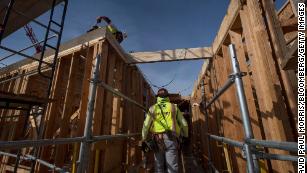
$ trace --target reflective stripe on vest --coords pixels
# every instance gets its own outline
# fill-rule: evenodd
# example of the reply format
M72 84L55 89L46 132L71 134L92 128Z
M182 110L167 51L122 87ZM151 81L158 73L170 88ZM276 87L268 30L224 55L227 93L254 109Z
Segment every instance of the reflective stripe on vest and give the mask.
M170 110L164 111L163 111L165 118L164 120L162 113L161 113L160 117L157 117L156 113L157 109L159 111L161 111L158 105L153 105L149 110L149 116L151 116L153 120L151 127L151 132L156 133L160 133L164 132L169 129L170 130L172 130L178 137L180 134L180 129L176 119L177 111L176 105L170 103L170 106L166 107ZM170 119L169 117L169 112L171 115ZM168 121L171 120L172 122Z
M176 106L173 104L171 104L171 109L172 123L172 130L176 135L176 121L177 123L176 117L177 113L176 115Z

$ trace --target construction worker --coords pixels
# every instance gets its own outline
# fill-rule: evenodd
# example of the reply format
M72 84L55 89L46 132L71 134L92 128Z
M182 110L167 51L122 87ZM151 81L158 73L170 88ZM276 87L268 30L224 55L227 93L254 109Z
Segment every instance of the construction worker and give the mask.
M118 42L121 43L123 40L125 36L126 39L126 34L124 34L120 31L113 25L111 20L108 17L104 16L101 16L97 17L97 22L96 26L99 22L100 24L103 19L107 24L107 30L112 33Z
M151 137L150 141L154 141L154 142L157 147L152 147L157 149L154 150L155 166L155 172L160 173L166 172L165 167L168 173L178 173L178 161L179 137L183 136L186 140L188 136L188 125L177 105L170 103L168 91L164 88L158 89L157 98L157 103L150 107L144 122L142 132L142 140L144 144L149 140L148 133L151 132Z

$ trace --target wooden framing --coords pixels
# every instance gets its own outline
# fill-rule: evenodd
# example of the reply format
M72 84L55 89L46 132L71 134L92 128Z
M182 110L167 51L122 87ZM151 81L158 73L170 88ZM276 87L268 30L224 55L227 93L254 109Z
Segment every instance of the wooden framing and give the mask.
M224 84L232 72L228 44L234 44L241 70L247 74L243 78L244 88L248 106L253 133L256 139L283 141L295 141L297 135L296 131L297 115L296 90L297 86L295 73L297 48L296 39L296 13L293 4L294 0L290 0L276 13L273 0L231 0L229 7L211 47L192 48L144 52L126 53L109 32L102 28L95 30L61 45L51 93L52 103L48 105L45 121L45 138L71 137L82 136L85 122L90 83L89 79L92 73L92 64L98 54L103 58L99 66L99 79L119 91L146 107L152 104L154 100L153 92L140 71L134 64L199 59L205 59L204 63L195 84L190 98L192 117L191 136L193 150L199 161L205 168L209 167L209 159L220 172L246 172L246 162L239 149L208 139L208 133L226 137L240 141L244 140L243 126L238 103L234 86L230 87L208 110L207 116L200 107L200 102L209 100ZM94 108L93 135L141 132L144 117L144 112L135 105L120 98L102 88L98 86ZM128 140L117 140L110 142L103 141L96 143L91 147L89 172L118 172L135 170L139 165L142 155L137 146L138 137ZM0 92L11 92L15 94L27 94L42 98L46 92L47 81L37 74L26 76L5 82L1 82L15 76L36 70L38 63L31 60L23 60L0 70ZM7 117L24 113L24 111L10 110L0 110L0 140L15 140L25 138L33 139L37 136L33 131L26 136L19 131L25 121L25 117L13 118ZM79 145L43 146L40 155L42 159L56 164L61 167L71 163L75 169ZM269 161L259 160L260 170L267 172L294 172L296 168L291 162L285 162L274 160ZM266 148L266 152L274 154L289 154L288 152ZM54 52L48 49L45 60L52 60ZM11 169L8 165L1 164L0 171ZM46 168L39 165L36 169L40 172L47 172ZM7 157L0 157L1 161L12 163ZM45 69L46 74L50 69Z
M106 36L105 30L101 28L67 42L61 45L58 61L51 93L52 102L47 108L45 123L46 125L44 138L61 138L82 136L83 132L86 114L89 90L90 78L92 71L92 65L97 55L101 56L102 60L99 66L100 73L99 78L117 90L129 96L129 93L133 93L130 97L139 103L144 104L143 97L147 94L145 102L151 102L154 95L153 92L137 67L128 65L129 58L112 36ZM139 108L107 91L103 87L98 87L96 94L96 99L94 111L94 116L93 131L94 135L125 133L139 133L144 119L143 111ZM125 145L130 142L126 140L116 140L111 142L98 142L92 147L90 157L90 168L91 172L120 172L125 169L129 169L135 166L141 159L140 151L136 151L136 145ZM31 96L43 97L44 90L46 90L46 83L37 81L42 77L36 74L2 83L0 87L7 91L14 92L18 94L26 93ZM41 149L40 158L49 162L54 163L58 166L62 167L76 160L78 149L74 149L74 145L66 145L48 146ZM24 73L24 71L34 71L37 67L37 63L28 60L24 60L1 70L0 76L4 79ZM0 134L4 140L20 139L18 134L9 137L10 128L8 126ZM5 126L16 122L20 130L24 117L14 120L2 122ZM1 117L14 115L14 111L9 112L1 110ZM20 84L26 84L26 89L22 92L17 92ZM42 166L35 168L40 172L46 172L49 170ZM134 157L133 162L128 162L125 167L126 157ZM46 60L50 60L53 56L51 50L46 56ZM2 164L3 170L10 169L4 164ZM131 71L129 79L125 76ZM128 79L131 85L125 85ZM28 138L33 139L30 135Z
M279 35L278 37L281 41L280 45L281 44L286 44L286 48L282 48L286 52L284 56L280 62L282 68L286 70L295 70L297 67L297 36L297 12L295 4L299 1L297 0L288 0L282 8L278 11L277 16L278 20L274 19L275 22L280 22L280 24L282 32L280 31L279 27L275 27L277 35L278 33ZM284 41L285 39L285 43L283 43ZM277 17L272 16L275 18Z
M212 56L212 51L211 47L203 47L199 48L187 48L183 49L167 50L163 50L151 52L138 52L130 53L134 61L135 62L131 62L132 64L137 63L150 63L159 62L174 61L187 60L206 59L210 59Z
M286 2L282 9L276 14L273 0L264 0L260 1L254 0L241 1L237 0L232 0L216 37L212 45L213 54L213 58L204 63L204 65L195 84L191 97L193 117L192 116L193 128L193 142L195 145L194 151L197 153L201 152L201 159L208 158L208 152L203 149L209 144L204 140L205 136L198 135L205 132L230 138L241 141L244 139L243 128L240 114L235 93L234 87L229 88L208 110L209 115L209 119L203 119L204 115L198 106L201 100L209 100L218 89L223 86L232 70L227 46L231 43L235 44L237 56L241 70L249 74L243 78L245 93L247 100L253 132L256 139L261 139L281 141L294 141L296 135L296 111L297 107L295 95L295 81L291 80L295 75L293 70L284 70L286 66L290 69L294 69L295 65L290 67L287 58L289 59L288 44L292 42L295 30L288 30L292 27L295 16L291 7L290 2ZM226 147L219 143L211 143L212 161L218 170L222 172L226 170L230 172L245 172L246 164L238 150L229 146ZM273 161L266 161L260 160L261 169L270 172L295 172L295 167L291 162ZM277 154L290 154L287 152L270 149L266 152ZM292 50L291 56L297 48L293 47L289 49ZM206 131L206 124L210 124ZM219 151L222 146L224 152ZM216 154L219 155L216 159Z

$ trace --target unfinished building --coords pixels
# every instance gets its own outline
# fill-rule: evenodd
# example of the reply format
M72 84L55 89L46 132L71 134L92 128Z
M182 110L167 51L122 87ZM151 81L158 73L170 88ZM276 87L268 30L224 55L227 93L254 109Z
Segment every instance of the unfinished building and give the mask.
M138 146L145 113L155 101L155 94L141 72L135 64L200 59L206 59L189 98L174 95L171 99L174 103L182 103L181 109L190 121L191 146L194 156L201 167L208 172L296 172L297 150L297 79L296 75L297 63L297 12L295 0L288 0L280 10L275 9L273 0L231 0L226 15L211 46L205 47L147 52L126 53L111 34L103 28L94 30L67 42L60 44L63 26L61 22L49 21L46 32L53 32L52 23L61 27L57 34L58 42L53 46L48 43L50 33L46 34L41 53L30 56L24 54L20 51L14 51L0 44L0 48L28 58L0 69L0 172L45 172L50 171L65 172L149 172L153 169L144 169L144 155ZM6 27L0 39L4 38L47 10L52 9L59 3L65 3L62 20L64 21L67 1L49 1L50 7L33 1L24 3L20 0L0 2L0 7L5 8L9 11L13 8L32 15L24 20L13 23L15 12L9 18L5 12L0 14ZM245 102L236 94L242 90ZM240 68L236 69L232 63L238 63ZM240 91L237 82L243 85ZM245 154L249 149L253 154ZM247 110L243 114L242 107ZM194 171L185 169L184 172ZM37 13L30 13L31 9Z

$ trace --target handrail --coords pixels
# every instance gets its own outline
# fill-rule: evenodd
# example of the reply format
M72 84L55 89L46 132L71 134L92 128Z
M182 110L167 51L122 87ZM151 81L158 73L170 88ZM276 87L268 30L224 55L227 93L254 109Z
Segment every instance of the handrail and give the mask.
M230 44L229 47L230 56L232 64L233 70L233 74L230 75L228 80L217 92L206 105L203 100L200 105L200 109L204 109L205 110L209 108L211 104L215 102L235 81L238 99L244 128L245 136L245 140L242 142L231 139L225 137L208 134L209 137L215 140L228 144L232 146L241 148L243 151L246 157L248 169L248 172L252 173L255 172L259 172L259 168L257 159L270 159L287 161L298 162L298 156L284 155L274 154L261 152L257 150L257 146L261 147L272 148L289 151L298 151L297 144L296 142L284 142L278 141L260 140L254 139L253 131L252 130L245 96L242 78L245 75L240 70L237 58L236 57L235 48L233 44Z
M48 139L32 140L28 140L8 141L0 141L0 148L3 149L7 149L12 148L16 149L21 148L32 147L43 146L52 145L69 144L77 142L82 142L86 141L92 143L90 142L95 142L107 140L112 140L124 138L128 138L133 137L140 136L140 133L133 133L131 134L123 134L107 135L93 136L91 140L86 140L85 137L62 138L54 139Z
M19 156L16 154L9 153L0 151L0 155L12 157L17 158L19 157L19 159L27 161L34 161L38 162L47 167L55 171L57 171L61 173L68 173L68 172L59 167L56 166L56 165L48 163L48 162L34 157L34 156L31 155Z

